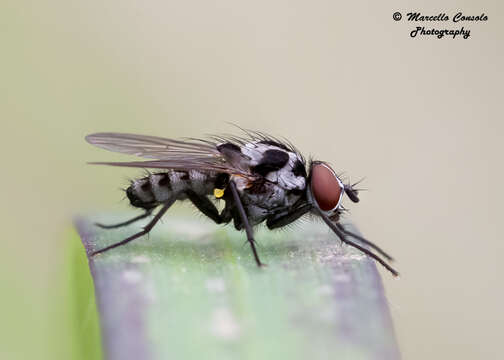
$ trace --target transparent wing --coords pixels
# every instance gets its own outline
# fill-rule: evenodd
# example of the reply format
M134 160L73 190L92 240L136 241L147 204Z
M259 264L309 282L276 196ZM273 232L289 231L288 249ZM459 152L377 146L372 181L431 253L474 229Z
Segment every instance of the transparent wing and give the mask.
M94 145L111 151L134 155L136 156L161 160L167 159L194 157L208 159L222 156L216 147L216 144L208 141L192 139L188 141L184 141L152 136L120 133L97 133L86 136L86 140L90 143Z
M149 161L117 162L92 162L94 164L129 167L170 169L188 170L192 169L206 171L213 171L239 174L246 175L250 175L241 165L241 161L237 161L231 157L220 152L217 148L217 143L210 141L197 139L177 140L153 136L121 133L97 133L86 136L86 140L91 144L104 149L116 152L128 154L156 160Z

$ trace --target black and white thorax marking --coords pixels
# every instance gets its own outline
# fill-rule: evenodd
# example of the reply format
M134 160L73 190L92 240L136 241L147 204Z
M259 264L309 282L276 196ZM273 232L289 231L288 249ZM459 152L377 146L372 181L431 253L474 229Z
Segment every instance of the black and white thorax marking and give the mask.
M270 214L290 208L302 197L306 188L306 173L304 161L299 154L272 142L248 143L241 147L240 151L245 157L250 158L248 165L251 174L256 175L256 179L251 181L245 177L238 175L233 175L232 180L236 183L237 189L241 196L242 201L252 225L261 223Z
M218 224L234 223L235 228L245 230L257 265L262 265L255 247L252 227L265 221L268 228L273 229L288 225L306 214L311 213L320 217L342 241L360 250L380 263L396 276L397 272L374 252L348 238L351 237L366 245L388 259L393 259L377 246L356 234L348 231L338 222L343 209L340 202L345 193L352 202L359 202L358 191L352 185L343 183L327 163L320 161L313 161L307 165L301 154L289 143L285 143L259 132L245 131L245 137L230 136L226 137L216 136L209 139L195 139L179 140L143 135L114 133L98 133L87 136L86 140L92 144L108 150L129 154L149 159L145 161L117 162L99 162L94 164L155 169L159 171L134 181L125 191L132 206L144 209L145 213L122 223L113 225L97 224L104 228L115 228L128 225L143 218L150 216L155 208L162 207L144 229L120 242L95 251L91 255L98 254L127 243L148 233L176 200L189 200L198 210ZM224 208L220 212L214 202L224 200Z

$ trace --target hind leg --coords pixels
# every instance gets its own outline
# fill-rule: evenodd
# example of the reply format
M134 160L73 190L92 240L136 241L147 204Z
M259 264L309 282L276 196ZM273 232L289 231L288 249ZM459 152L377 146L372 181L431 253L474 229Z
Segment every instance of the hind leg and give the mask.
M93 252L89 255L93 256L97 254L105 252L113 248L124 245L129 242L149 233L156 224L171 206L177 199L173 198L164 203L161 209L149 223L145 226L143 230L119 242Z
M217 224L228 223L229 221L225 215L220 215L215 205L209 200L207 196L200 195L191 190L186 190L185 192L187 196L194 206L205 215L211 219Z
M97 226L104 229L111 229L118 228L129 225L135 222L145 218L151 215L153 210L154 209L147 209L145 213L128 220L120 223L107 225L99 223L95 223L93 224Z

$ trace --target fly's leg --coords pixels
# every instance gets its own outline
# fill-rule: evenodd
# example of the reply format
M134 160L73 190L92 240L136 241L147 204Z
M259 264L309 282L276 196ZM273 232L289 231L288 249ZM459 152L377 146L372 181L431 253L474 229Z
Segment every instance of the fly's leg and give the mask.
M305 214L311 210L313 206L310 204L305 204L299 207L298 207L290 212L283 212L272 215L267 218L266 224L269 229L273 229L285 226L295 221Z
M335 227L336 225L345 235L353 237L357 239L361 242L369 246L374 249L379 253L390 261L393 261L393 258L378 246L366 239L361 236L358 235L345 229L341 224L337 223L335 223Z
M253 235L253 231L248 220L246 213L238 193L235 183L232 181L230 181L229 184L235 204L237 208L243 224L246 232L248 243L249 241L257 266L263 266L258 256Z
M107 225L99 223L95 223L95 225L101 228L106 229L111 229L118 228L129 225L137 221L145 218L151 215L153 210L154 209L150 209L145 211L145 213L135 217L129 220L116 224Z
M316 207L313 207L316 211L323 220L340 239L343 242L351 246L356 248L368 256L372 258L378 262L395 276L399 276L399 273L378 256L369 250L354 242L348 239L345 235L335 223L321 210Z
M211 219L218 224L225 222L222 216L218 214L218 210L213 203L209 200L207 196L198 195L197 193L191 190L186 190L185 192L189 199L196 207L199 210L205 215Z
M129 242L149 233L151 230L166 212L177 199L174 198L164 203L161 209L155 216L143 229L143 230L119 242L93 252L89 255L93 256L97 254L105 252L113 248L127 244Z
M233 216L230 208L228 206L226 201L226 205L222 211L220 215L222 222L223 223L227 224L228 223L233 219Z

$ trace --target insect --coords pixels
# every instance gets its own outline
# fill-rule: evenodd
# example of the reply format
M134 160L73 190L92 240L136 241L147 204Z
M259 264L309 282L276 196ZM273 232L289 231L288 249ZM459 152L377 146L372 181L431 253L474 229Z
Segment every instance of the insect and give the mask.
M144 235L148 234L175 201L187 199L201 212L218 224L226 224L232 221L237 230L245 230L257 266L263 266L256 249L252 227L265 221L268 228L273 229L288 225L308 213L319 216L343 242L356 248L381 264L395 276L399 274L386 261L368 249L372 249L391 262L391 257L376 245L362 237L345 229L339 221L344 209L340 203L345 194L354 203L359 202L358 191L353 185L343 183L327 162L313 160L308 163L292 144L256 131L243 130L244 136L213 136L206 139L191 138L180 140L159 137L120 133L95 133L85 137L88 142L100 148L150 159L145 161L117 162L92 162L91 164L157 169L157 172L136 180L126 189L126 194L132 206L145 210L143 214L121 223L112 225L96 224L103 228L109 229L125 226L152 215L155 208L161 208L142 230L119 242L95 251L90 255L95 255L126 244ZM224 208L220 213L214 203L218 200L224 200Z

